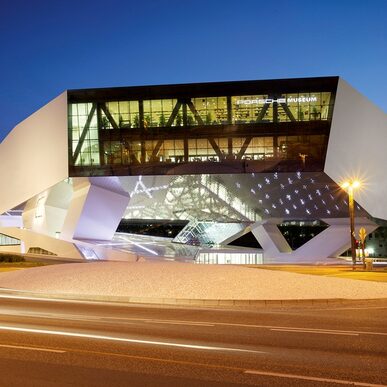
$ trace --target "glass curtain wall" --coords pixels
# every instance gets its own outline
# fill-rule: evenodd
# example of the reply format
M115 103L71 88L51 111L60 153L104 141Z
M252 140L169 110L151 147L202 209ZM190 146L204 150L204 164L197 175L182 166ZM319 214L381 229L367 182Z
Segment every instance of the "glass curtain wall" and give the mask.
M273 125L273 134L269 135L270 131L264 130L265 123L313 122L330 120L333 100L330 92L314 92L310 93L289 93L273 95L265 94L211 97L115 101L80 103L69 103L70 163L74 167L109 165L132 165L148 163L217 162L225 160L296 160L306 165L314 160L320 160L324 157L327 135L314 134L308 129L307 135L285 135L280 126ZM234 128L226 133L221 126L227 126ZM207 126L219 126L210 130L205 131Z
M138 101L118 101L116 102L107 102L106 104L107 112L109 112L114 121L119 128L136 128L140 127L139 106ZM109 119L103 108L101 114L101 129L113 129L112 123Z
M193 98L192 101L193 105L197 111L202 120L205 125L215 125L228 124L227 99L226 97L210 97L204 98ZM198 123L190 111L190 122L195 125L199 124Z
M99 137L98 130L97 114L96 105L93 103L81 103L77 104L69 104L69 128L71 139L72 153L71 151L72 160L72 164L78 166L85 166L100 165Z
M177 99L161 99L157 100L143 100L144 116L144 128L153 127L163 127L167 126L168 121L172 114L172 113L178 102ZM183 121L182 108L180 107L175 116L175 118L171 124L171 126L179 126L183 125Z
M235 124L241 124L263 122L274 122L305 121L328 120L328 115L331 102L331 92L321 93L317 92L315 93L306 93L284 94L274 97L267 95L259 95L237 96L232 96L232 122ZM274 112L275 106L277 111Z

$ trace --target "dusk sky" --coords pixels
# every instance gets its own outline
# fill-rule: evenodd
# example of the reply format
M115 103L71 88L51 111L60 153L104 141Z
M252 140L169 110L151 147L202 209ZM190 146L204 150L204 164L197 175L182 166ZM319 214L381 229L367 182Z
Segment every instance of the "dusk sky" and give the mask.
M383 0L265 1L257 0L196 0L94 1L0 0L0 37L1 49L0 72L0 141L18 123L66 89L177 83L338 75L342 77L386 112L387 106L387 1Z

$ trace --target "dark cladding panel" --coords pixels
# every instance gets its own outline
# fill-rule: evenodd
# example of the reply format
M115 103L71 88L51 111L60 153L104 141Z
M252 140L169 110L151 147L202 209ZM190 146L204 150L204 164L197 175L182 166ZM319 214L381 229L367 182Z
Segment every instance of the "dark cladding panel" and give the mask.
M234 95L239 93L252 95L258 92L266 94L275 93L286 93L323 91L330 92L336 92L338 80L338 77L318 77L314 78L303 78L272 80L256 80L221 82L197 83L163 85L135 86L129 87L104 88L88 89L68 90L68 99L70 103L113 100L140 99L175 98L227 95Z

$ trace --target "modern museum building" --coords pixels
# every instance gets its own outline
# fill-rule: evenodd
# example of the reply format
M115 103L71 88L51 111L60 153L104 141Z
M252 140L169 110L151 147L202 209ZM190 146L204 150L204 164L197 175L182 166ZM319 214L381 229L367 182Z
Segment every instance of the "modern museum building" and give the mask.
M0 197L0 250L55 255L60 257L129 260L136 260L142 257L168 257L197 260L200 254L211 262L211 253L223 254L224 262L236 263L242 255L247 263L272 262L315 262L342 255L350 246L348 195L340 186L343 181L357 178L362 185L355 193L355 216L356 234L362 226L370 235L387 220L387 151L387 120L384 112L339 77L310 78L205 83L73 90L67 90L16 126L0 144L0 176L2 184Z

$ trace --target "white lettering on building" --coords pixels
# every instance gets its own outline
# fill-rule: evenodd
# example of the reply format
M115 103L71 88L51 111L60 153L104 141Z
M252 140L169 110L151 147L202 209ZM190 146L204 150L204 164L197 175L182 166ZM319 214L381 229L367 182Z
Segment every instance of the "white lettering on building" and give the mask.
M308 97L302 96L298 97L280 98L275 99L271 98L263 99L245 99L237 100L236 103L238 105L253 105L270 104L275 102L279 104L286 103L302 103L317 102L317 97L315 96Z

